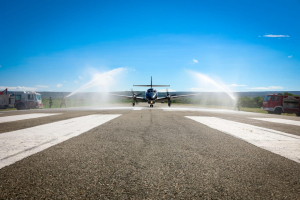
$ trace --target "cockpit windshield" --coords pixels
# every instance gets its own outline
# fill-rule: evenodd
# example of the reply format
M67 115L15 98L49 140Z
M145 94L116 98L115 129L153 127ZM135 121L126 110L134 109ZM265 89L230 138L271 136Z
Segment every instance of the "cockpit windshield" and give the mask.
M152 92L156 93L157 92L156 89L149 89L148 88L147 93L152 93Z

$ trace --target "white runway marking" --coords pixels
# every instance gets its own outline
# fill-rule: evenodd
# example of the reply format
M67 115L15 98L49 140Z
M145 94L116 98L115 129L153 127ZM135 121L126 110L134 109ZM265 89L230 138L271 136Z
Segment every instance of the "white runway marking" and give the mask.
M162 109L165 111L197 111L212 112L229 113L241 114L245 114L245 113L249 114L253 114L255 113L240 111L224 109L205 108L184 108L176 107L172 108L168 107L166 108L159 108Z
M231 121L213 117L188 116L186 117L206 125L214 129L218 130L236 137L246 141L256 146L267 150L297 162L300 163L300 136L298 136L278 131L247 124Z
M133 110L142 110L142 108L140 107L137 107L133 108Z
M47 124L25 129L0 134L0 169L4 167L14 163L22 159L46 149L52 146L67 140L73 137L77 136L111 120L120 116L121 115L92 115L80 117Z
M16 121L30 119L49 116L56 115L62 114L60 113L36 113L34 114L26 114L20 115L8 116L0 117L0 123L1 123Z
M284 119L272 118L250 118L252 119L265 121L270 122L279 123L293 125L300 126L300 121L288 120Z

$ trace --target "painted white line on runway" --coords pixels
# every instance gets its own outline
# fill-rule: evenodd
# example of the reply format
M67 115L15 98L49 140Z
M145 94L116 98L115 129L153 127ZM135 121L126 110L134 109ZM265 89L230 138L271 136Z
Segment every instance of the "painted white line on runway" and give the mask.
M133 108L133 110L142 110L142 108L140 107L137 107Z
M193 111L210 112L228 113L241 114L251 114L249 115L255 114L259 114L257 113L247 112L234 110L222 109L206 108L186 108L175 107L171 108L159 108L162 109L165 111Z
M80 117L75 118L51 123L29 128L0 134L0 169L4 167L14 163L22 159L46 149L52 146L67 140L73 137L77 136L111 120L120 116L115 114L114 115L110 115L92 115Z
M186 116L186 117L206 125L212 128L246 141L258 147L265 149L269 151L287 158L300 163L300 136L298 136L278 131L252 125L227 120L213 117L190 116Z
M20 115L8 116L0 117L0 123L1 123L16 121L30 119L49 116L56 115L62 114L60 113L35 113L33 114L26 114Z
M252 119L264 121L278 123L292 125L300 126L300 121L290 120L275 118L249 118Z

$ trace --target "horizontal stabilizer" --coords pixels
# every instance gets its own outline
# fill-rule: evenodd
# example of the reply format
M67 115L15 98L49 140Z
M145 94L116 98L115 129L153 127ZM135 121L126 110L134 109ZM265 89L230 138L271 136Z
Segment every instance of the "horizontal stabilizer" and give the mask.
M132 86L145 87L170 87L170 85L134 85Z

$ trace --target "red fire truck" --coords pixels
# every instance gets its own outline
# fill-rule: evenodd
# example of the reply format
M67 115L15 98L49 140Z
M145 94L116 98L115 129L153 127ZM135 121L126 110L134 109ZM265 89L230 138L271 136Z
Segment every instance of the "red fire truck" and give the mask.
M282 113L294 113L298 116L300 116L300 106L299 97L291 96L285 96L272 94L268 94L270 95L265 96L261 109L268 111L268 113L276 114L280 115Z
M41 96L39 93L33 92L14 92L14 94L7 94L7 90L0 92L0 108L5 108L14 107L18 109L16 110L21 110L35 108L43 108L43 106Z

